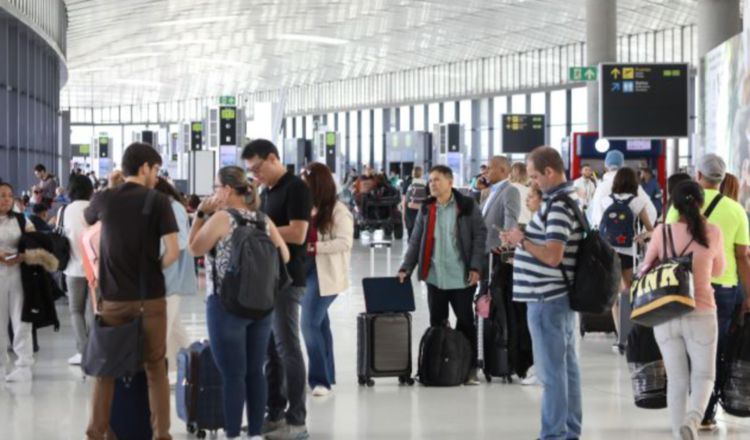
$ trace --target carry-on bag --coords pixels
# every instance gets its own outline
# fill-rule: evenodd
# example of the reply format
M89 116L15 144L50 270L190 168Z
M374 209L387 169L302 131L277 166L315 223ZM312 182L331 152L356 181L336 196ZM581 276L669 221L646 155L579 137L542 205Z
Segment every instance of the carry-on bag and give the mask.
M177 357L177 381L175 393L176 406L178 417L186 423L187 431L192 434L197 434L199 438L205 437L205 431L215 432L224 426L222 378L214 360L209 341L198 341L179 351Z
M725 412L737 417L750 417L750 313L747 313L739 326L734 326L730 335L725 353L726 361L726 369L725 380L721 387L721 393L720 402Z
M630 293L632 308L631 318L633 322L642 325L652 327L666 322L689 313L695 309L695 303L692 268L692 253L684 255L693 240L691 240L679 255L675 249L670 225L665 225L662 230L663 246L662 258L661 262L653 267L633 282Z
M412 372L411 317L410 313L378 313L374 314L360 313L357 319L357 372L359 385L375 386L373 378L382 377L397 377L400 384L413 385Z
M630 372L635 404L638 408L651 409L661 409L667 407L667 374L659 348L654 336L653 329L635 324L629 333L626 351L626 357Z
M488 383L492 381L492 377L501 377L505 383L512 383L512 372L509 352L508 311L505 305L504 294L493 278L494 274L494 256L491 252L489 258L488 280L485 292L481 292L476 301L477 343L477 358L478 367L481 368Z
M146 374L143 370L130 377L115 379L115 385L111 409L110 426L118 440L135 440L152 439L151 415L149 405L148 386Z
M457 386L465 383L470 372L472 357L472 349L469 341L462 333L445 325L429 327L425 332L420 342L418 362L418 381L427 386Z

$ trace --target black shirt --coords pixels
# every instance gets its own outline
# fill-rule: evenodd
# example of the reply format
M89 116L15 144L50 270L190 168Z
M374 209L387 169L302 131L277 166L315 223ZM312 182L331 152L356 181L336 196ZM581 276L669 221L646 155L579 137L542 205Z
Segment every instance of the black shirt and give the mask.
M178 227L168 197L160 193L155 193L150 215L142 215L147 195L150 190L144 186L133 183L126 183L118 187L103 192L94 197L84 213L87 223L93 224L100 220L102 224L99 281L103 299L109 301L132 301L141 299L140 280L142 271L147 285L146 299L156 299L165 297L165 286L160 257L160 245L162 236L178 232Z
M312 208L312 197L308 187L300 178L291 173L286 173L274 186L265 190L261 196L262 204L261 210L269 216L277 227L288 226L292 220L300 220L309 222ZM306 252L306 243L299 245L287 243L290 253L290 260L287 266L289 273L293 280L293 286L300 287L305 287L305 273L304 268Z

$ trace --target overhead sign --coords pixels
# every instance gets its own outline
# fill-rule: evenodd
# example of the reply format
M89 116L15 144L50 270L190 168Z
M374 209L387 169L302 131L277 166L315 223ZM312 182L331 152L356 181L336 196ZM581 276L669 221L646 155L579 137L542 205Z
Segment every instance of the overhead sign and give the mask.
M545 115L541 114L503 114L502 126L503 152L508 153L529 153L535 148L545 144L545 132L546 126L545 119Z
M190 147L191 151L197 151L202 149L203 142L202 135L203 130L203 126L202 122L191 122L191 134Z
M220 145L237 145L236 135L237 133L236 124L236 108L232 107L221 107L219 112L220 116Z
M689 70L687 64L626 64L604 63L600 67L600 133L603 138L675 138L688 136L689 106Z
M569 81L573 82L592 81L596 81L598 77L598 72L596 67L569 67Z
M219 104L223 106L236 106L236 97L232 96L221 96L219 99Z
M99 158L108 158L109 156L109 138L107 137L100 137L98 138L99 150Z

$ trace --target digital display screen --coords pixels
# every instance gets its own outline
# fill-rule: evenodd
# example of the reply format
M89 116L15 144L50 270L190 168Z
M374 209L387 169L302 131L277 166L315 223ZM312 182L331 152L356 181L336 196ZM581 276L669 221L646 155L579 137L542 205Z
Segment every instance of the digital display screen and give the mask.
M600 66L600 135L605 138L675 138L688 136L689 104L689 72L687 64L625 64L605 63Z
M221 107L219 112L220 116L220 145L236 145L236 109L233 107Z
M505 114L502 119L503 152L508 153L529 153L535 148L545 144L545 132L546 126L545 115L537 114Z

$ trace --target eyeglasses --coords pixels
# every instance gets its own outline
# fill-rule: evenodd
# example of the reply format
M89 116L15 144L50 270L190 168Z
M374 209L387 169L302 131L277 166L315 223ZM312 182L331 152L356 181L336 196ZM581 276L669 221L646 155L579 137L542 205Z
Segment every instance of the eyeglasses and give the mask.
M249 171L254 174L256 174L260 169L263 164L266 160L265 158L254 165L250 167L249 166Z

